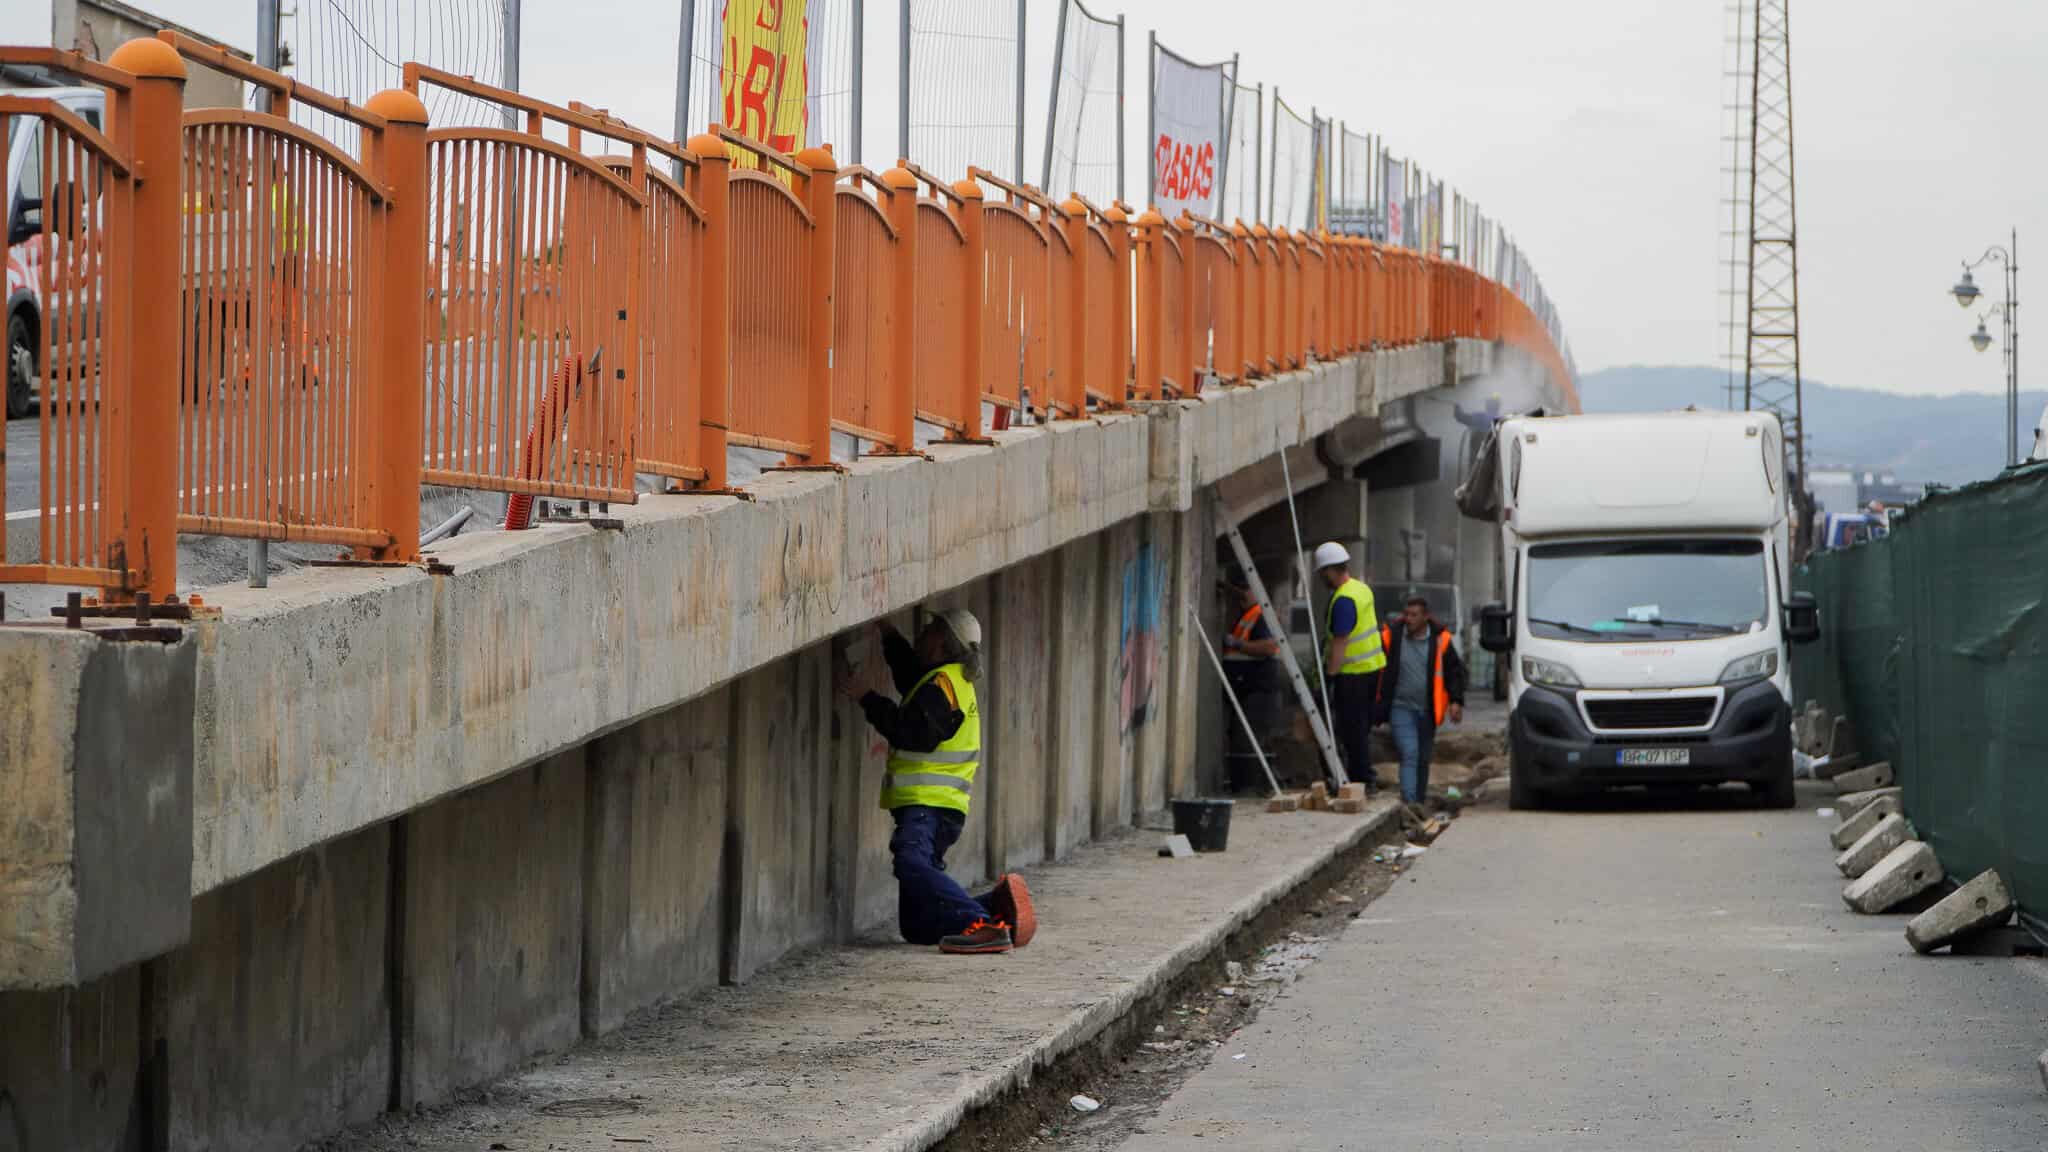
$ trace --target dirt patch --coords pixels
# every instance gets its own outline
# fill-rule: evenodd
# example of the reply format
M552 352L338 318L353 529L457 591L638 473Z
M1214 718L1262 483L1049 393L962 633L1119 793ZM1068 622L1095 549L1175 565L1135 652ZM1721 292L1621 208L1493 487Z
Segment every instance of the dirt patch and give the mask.
M1004 1152L1021 1149L1097 1152L1115 1147L1146 1124L1178 1087L1213 1060L1232 1058L1231 1041L1373 902L1426 857L1401 857L1402 824L1389 821L1378 837L1359 844L1325 866L1312 879L1239 930L1218 949L1110 1027L1096 1041L1037 1073L1029 1087L974 1113L939 1146L940 1152ZM1070 1102L1075 1095L1086 1095L1102 1106L1091 1114L1077 1111Z

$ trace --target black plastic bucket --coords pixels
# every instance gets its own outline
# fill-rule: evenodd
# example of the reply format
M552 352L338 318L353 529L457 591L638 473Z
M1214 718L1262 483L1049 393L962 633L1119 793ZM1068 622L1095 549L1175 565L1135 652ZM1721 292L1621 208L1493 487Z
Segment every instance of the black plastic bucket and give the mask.
M1193 800L1175 800L1171 802L1175 834L1185 835L1196 852L1220 852L1226 849L1233 805L1230 799L1197 799Z

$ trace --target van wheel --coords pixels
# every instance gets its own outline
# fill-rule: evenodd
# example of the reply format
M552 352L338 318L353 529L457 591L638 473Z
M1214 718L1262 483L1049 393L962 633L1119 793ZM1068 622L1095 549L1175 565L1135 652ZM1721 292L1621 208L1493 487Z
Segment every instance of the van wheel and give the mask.
M1515 811L1534 811L1541 810L1548 806L1548 796L1535 786L1532 770L1518 763L1518 758L1514 756L1511 748L1509 756L1509 808Z
M37 371L37 352L29 318L24 308L11 314L7 322L5 415L10 420L28 415Z

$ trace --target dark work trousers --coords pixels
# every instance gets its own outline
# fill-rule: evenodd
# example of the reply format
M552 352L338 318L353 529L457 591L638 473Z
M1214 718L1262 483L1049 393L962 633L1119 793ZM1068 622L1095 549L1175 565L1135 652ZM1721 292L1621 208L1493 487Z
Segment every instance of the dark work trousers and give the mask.
M1332 734L1344 762L1347 775L1355 782L1363 783L1370 789L1377 789L1377 783L1371 760L1370 734L1374 720L1378 684L1381 672L1376 671L1362 674L1341 674L1330 678L1330 706L1333 713Z
M943 937L963 933L977 920L996 918L982 902L968 893L945 872L945 854L960 836L966 816L954 810L920 806L908 806L892 810L896 826L890 844L893 860L893 871L899 883L899 928L905 941L919 945L936 945Z

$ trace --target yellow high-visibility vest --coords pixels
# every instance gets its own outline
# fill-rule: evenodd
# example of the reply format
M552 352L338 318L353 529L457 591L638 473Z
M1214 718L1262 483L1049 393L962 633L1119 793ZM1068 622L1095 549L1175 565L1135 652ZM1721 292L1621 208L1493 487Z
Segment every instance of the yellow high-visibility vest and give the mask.
M1374 595L1367 585L1355 578L1348 578L1336 591L1331 602L1329 616L1329 632L1333 637L1337 635L1334 625L1335 612L1338 602L1347 601L1353 604L1356 614L1354 629L1345 640L1339 675L1367 674L1383 669L1387 663L1375 610Z
M931 752L891 750L880 798L883 809L917 806L951 809L967 814L973 784L979 764L980 732L978 706L975 690L958 663L943 665L926 674L904 698L906 703L927 685L939 680L964 718L955 733Z

